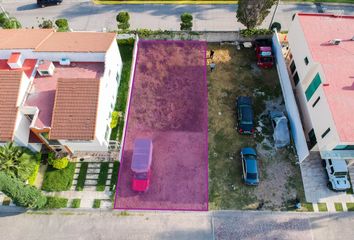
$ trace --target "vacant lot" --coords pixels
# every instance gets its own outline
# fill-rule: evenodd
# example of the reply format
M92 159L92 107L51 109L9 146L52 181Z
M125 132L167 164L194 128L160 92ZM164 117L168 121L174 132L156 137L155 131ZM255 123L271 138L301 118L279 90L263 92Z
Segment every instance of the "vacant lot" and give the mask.
M286 209L288 202L298 196L303 200L303 190L299 168L295 163L294 150L292 146L279 150L274 149L272 139L272 128L266 112L273 108L284 110L278 77L275 68L270 70L261 70L256 66L254 53L253 49L245 49L238 51L235 46L227 45L215 45L208 46L215 51L214 60L216 64L216 70L212 72L208 71L209 109L209 203L210 209L256 209L260 202L264 202L264 209ZM236 132L235 101L238 95L247 95L253 97L257 131L254 137L240 135ZM257 187L250 187L243 184L241 178L241 162L239 154L241 147L248 146L256 148L260 162L261 184Z

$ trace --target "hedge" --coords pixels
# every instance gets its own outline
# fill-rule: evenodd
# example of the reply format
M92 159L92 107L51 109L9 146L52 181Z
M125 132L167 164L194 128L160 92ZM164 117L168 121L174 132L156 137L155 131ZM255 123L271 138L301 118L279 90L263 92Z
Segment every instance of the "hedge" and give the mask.
M66 168L61 170L53 168L52 166L48 166L48 168L44 176L42 187L42 190L51 192L52 191L64 191L69 190L72 185L73 179L75 173L75 169L76 163L70 162Z
M67 198L53 197L47 197L47 202L44 207L46 209L51 209L66 208L67 206L68 200Z
M12 199L16 205L29 208L41 208L45 205L47 200L45 196L41 192L41 191L32 186L24 184L21 180L11 177L0 171L0 190L6 195Z
M82 191L84 187L86 178L86 176L88 168L88 162L85 162L81 163L81 165L77 181L76 190L77 191Z
M104 191L106 184L108 174L109 166L109 162L102 162L100 166L100 170L97 182L96 189L98 191Z

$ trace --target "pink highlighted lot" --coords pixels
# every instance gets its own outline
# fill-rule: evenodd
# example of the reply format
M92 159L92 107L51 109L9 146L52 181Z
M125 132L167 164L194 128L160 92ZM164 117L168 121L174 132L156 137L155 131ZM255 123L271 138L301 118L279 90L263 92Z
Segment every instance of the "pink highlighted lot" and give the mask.
M138 45L138 53L131 100L128 112L128 118L123 147L123 152L117 187L115 209L141 209L208 211L208 144L207 139L208 127L207 110L208 112L206 69L206 42L192 41L142 41ZM147 192L141 193L134 192L131 187L133 174L131 168L134 140L138 138L151 138L153 145L150 186Z

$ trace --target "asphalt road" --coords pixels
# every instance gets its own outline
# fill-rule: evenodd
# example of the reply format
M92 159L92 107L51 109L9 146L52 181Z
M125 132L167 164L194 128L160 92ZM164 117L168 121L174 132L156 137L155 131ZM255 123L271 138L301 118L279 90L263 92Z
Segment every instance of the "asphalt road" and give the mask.
M6 11L20 20L24 27L38 27L38 21L43 17L47 19L67 18L72 29L77 30L84 30L101 31L104 27L108 30L114 30L117 28L115 18L119 11L128 11L131 15L131 29L141 28L171 30L179 30L179 16L186 11L192 13L194 17L193 26L193 30L227 31L236 30L244 27L235 19L237 5L95 5L88 0L64 0L62 4L58 6L52 6L41 9L37 7L34 0L3 0L2 5ZM283 30L288 29L292 15L296 12L317 12L317 7L313 4L280 4L276 16L275 21L279 21L282 25ZM354 5L323 5L327 12L335 12L338 14L349 14L354 15ZM261 26L268 28L271 18L271 13L265 20ZM273 12L275 7L273 7L271 12Z
M267 240L282 239L293 240L297 239L306 240L320 240L351 239L354 234L354 213L338 213L334 214L324 213L298 213L276 212L228 211L206 212L135 212L124 215L114 212L101 212L97 211L85 212L58 212L50 214L7 213L1 212L0 217L0 239L13 240L38 240L49 239L53 240L72 239L78 240L123 239L133 240L152 239L156 240L165 239L181 240L186 239L200 240L217 239Z

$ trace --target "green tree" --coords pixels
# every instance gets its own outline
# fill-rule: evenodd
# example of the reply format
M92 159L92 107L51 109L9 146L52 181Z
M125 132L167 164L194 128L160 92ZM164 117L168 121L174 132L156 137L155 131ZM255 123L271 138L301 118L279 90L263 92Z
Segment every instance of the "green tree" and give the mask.
M55 21L55 25L58 27L58 31L65 32L63 31L68 31L69 29L69 27L68 20L63 18L62 19L58 19Z
M16 205L29 208L41 208L45 205L47 200L45 196L41 192L41 191L30 185L26 185L21 181L19 179L13 178L9 176L3 172L0 172L0 191L1 191L8 196L14 201Z
M13 17L8 18L10 19L6 19L2 26L5 29L20 29L22 26L20 22L15 18Z
M185 30L189 31L192 30L193 22L192 24L193 18L193 16L189 13L182 13L180 17L181 21L180 26L180 30Z
M69 162L67 157L63 157L63 158L55 160L54 161L52 165L55 168L61 170L59 169L63 169L67 167L68 163Z
M239 0L238 3L238 7L236 16L239 22L241 22L248 29L252 29L261 24L270 11L269 10L275 2L275 0Z
M129 29L130 25L129 23L130 17L129 13L124 11L121 12L120 11L116 17L116 21L118 22L118 28L124 30Z

